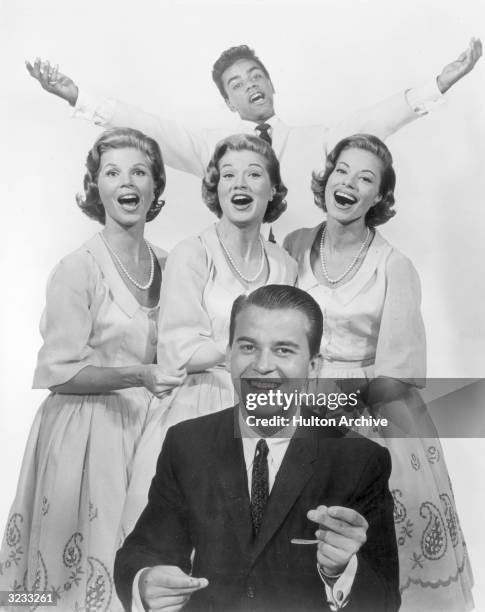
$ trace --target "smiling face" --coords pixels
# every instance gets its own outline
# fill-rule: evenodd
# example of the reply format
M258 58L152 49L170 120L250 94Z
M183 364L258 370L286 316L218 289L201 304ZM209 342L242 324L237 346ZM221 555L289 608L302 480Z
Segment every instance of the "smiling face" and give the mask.
M100 198L106 212L106 224L115 223L124 227L130 227L137 224L144 224L147 213L154 199L154 183L149 162L146 156L139 150L135 148L121 148L106 150L101 156L97 184Z
M278 389L289 394L310 377L316 377L318 370L318 357L311 357L308 338L310 324L304 313L298 310L288 308L275 310L253 305L249 305L241 310L236 317L232 345L228 352L228 359L230 363L232 380L239 397L244 401L247 393L262 393L271 389ZM256 410L255 414L267 415L281 413L281 407L267 406Z
M226 103L231 110L238 113L242 119L259 123L267 120L274 115L274 106L273 99L274 89L271 81L256 61L248 59L239 59L222 73L222 83L227 96Z
M382 164L379 158L372 152L357 148L349 148L342 151L337 160L333 171L328 179L325 190L325 202L328 217L336 220L344 224L361 221L365 224L365 217L369 209L381 200L380 189L382 174Z
M258 153L246 150L238 151L228 150L220 160L218 166L220 176L217 191L220 206L224 217L234 224L240 227L262 223L268 204L275 192L268 172L266 159Z

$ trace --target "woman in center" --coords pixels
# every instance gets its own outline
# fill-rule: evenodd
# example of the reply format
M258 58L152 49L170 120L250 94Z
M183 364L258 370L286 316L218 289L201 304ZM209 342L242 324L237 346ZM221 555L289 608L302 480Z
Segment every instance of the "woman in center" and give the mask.
M167 261L162 289L159 326L158 363L165 373L185 373L184 380L163 398L154 400L151 422L147 426L137 454L125 512L125 527L129 529L146 504L147 493L167 428L179 422L229 407L234 404L234 391L229 372L225 368L225 355L228 342L230 312L233 301L241 294L248 293L265 284L296 284L297 264L280 246L262 239L261 224L274 222L285 211L287 190L281 179L278 160L271 146L260 138L250 135L233 135L219 142L209 163L202 185L202 199L219 220L197 236L185 239L172 250Z

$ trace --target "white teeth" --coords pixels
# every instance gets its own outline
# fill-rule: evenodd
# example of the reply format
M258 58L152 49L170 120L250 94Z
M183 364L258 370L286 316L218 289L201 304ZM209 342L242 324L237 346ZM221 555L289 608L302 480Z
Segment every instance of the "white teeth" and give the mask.
M335 200L336 200L338 204L345 205L351 205L356 203L358 199L354 196L349 194L342 191L337 190L334 194Z
M264 97L262 93L260 92L256 92L250 96L250 102L256 102L264 99Z
M236 195L231 198L231 201L235 204L240 205L244 205L248 204L252 202L252 198L250 196L241 194L240 195Z

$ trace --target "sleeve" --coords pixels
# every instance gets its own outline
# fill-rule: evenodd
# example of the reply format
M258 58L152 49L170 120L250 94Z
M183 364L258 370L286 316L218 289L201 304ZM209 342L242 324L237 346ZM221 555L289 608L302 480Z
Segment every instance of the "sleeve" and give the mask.
M90 308L94 286L94 271L85 254L77 253L64 258L53 271L48 282L46 296L46 306L42 316L40 328L43 339L43 344L39 352L36 370L34 375L33 388L47 388L67 382L82 369L89 365L100 366L95 350L88 345L93 323L93 316Z
M174 565L180 567L185 573L189 573L191 568L190 556L193 546L190 536L188 522L188 511L185 497L178 480L175 466L180 455L180 450L183 446L182 441L175 441L174 428L170 428L167 433L157 465L156 473L152 481L148 495L148 503L139 518L134 528L116 554L114 569L114 577L117 593L126 610L132 610L134 578L141 569L160 565Z
M168 257L162 284L160 303L159 336L157 362L167 373L177 375L186 365L194 353L203 345L211 345L218 348L212 336L211 322L203 303L203 296L209 277L207 254L199 238L194 237L183 241L176 246Z
M354 498L349 505L365 517L369 525L366 542L357 554L358 564L356 573L346 609L353 612L364 610L395 612L400 608L399 579L399 565L393 515L394 502L388 484L391 471L391 459L388 450L375 446L375 450L363 466L361 474Z
M328 130L327 139L327 152L331 150L341 139L356 133L367 133L372 134L384 140L412 121L425 114L440 102L443 98L436 84L428 83L427 85L401 92L386 99L369 108L358 111L345 120Z
M125 126L139 130L156 140L161 148L163 159L167 166L202 177L209 161L212 150L207 133L203 131L190 130L176 122L153 115L142 110L113 99L105 98L98 98L80 90L74 111L73 117L83 118L105 128Z
M420 387L426 375L426 343L424 325L420 309L421 295L420 279L411 261L396 251L392 251L386 263L386 291L376 351L375 372L375 377L388 377L403 380Z
M345 607L348 602L353 583L357 570L358 565L357 556L353 555L342 574L336 579L326 576L320 566L317 563L317 569L321 579L324 584L327 601L332 612L335 612Z

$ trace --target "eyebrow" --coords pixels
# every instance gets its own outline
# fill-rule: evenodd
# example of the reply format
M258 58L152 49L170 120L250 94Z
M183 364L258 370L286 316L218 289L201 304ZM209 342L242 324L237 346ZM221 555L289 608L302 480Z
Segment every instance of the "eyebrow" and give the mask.
M226 83L226 86L229 86L233 81L244 78L239 74L235 75L229 79ZM255 70L259 70L263 72L261 67L257 65L256 65L252 67L245 73L249 75Z
M375 176L377 176L372 170L368 169L363 169L359 171L362 172L368 172ZM342 164L346 166L348 168L350 168L349 164L343 161L338 161L336 165Z
M137 162L131 166L131 168L142 167L149 168L148 164L147 164L143 162ZM117 164L113 162L107 162L109 163L105 163L101 168L103 169L107 167L113 167L117 168L119 167L118 164Z

